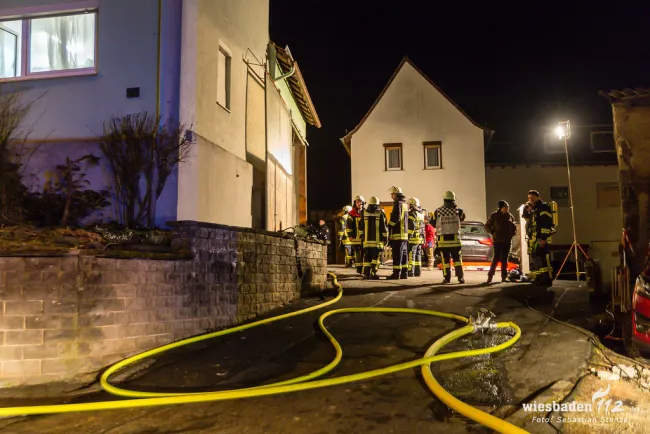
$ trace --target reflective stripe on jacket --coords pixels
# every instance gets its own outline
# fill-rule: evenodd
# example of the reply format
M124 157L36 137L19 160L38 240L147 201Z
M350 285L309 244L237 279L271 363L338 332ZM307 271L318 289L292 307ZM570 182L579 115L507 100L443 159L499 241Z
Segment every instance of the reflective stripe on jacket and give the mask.
M409 244L420 245L424 243L424 214L420 211L411 207L408 214L408 224Z
M384 249L384 241L388 236L388 227L385 214L380 210L366 210L363 215L363 224L361 232L364 248L375 248Z
M390 220L388 224L391 230L390 236L390 240L408 240L408 228L407 226L409 205L405 201L403 198L399 198L395 203L391 212Z

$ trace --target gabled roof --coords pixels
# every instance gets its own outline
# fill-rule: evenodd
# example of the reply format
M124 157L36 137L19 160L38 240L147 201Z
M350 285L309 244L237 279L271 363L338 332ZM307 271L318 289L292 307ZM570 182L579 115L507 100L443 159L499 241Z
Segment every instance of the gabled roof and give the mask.
M303 116L307 122L317 128L321 128L321 123L316 111L297 63L288 51L280 47L274 43L277 54L277 60L283 71L290 71L293 66L296 72L287 79L293 96Z
M351 138L361 127L370 115L405 64L407 63L417 71L432 86L444 97L475 126L487 133L493 131L476 122L456 103L435 83L420 69L406 56L402 60L397 68L369 110L356 127L342 138L340 139L349 154L350 152L350 144Z

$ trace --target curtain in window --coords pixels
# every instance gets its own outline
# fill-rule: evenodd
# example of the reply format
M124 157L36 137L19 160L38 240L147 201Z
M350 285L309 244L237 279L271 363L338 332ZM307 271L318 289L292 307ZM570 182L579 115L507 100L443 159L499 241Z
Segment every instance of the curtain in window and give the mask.
M16 77L17 41L18 39L16 35L0 28L0 78Z
M391 168L399 168L401 167L400 158L400 150L398 149L390 149L392 150L388 150L388 167Z
M95 60L95 13L66 16L31 19L30 66L30 72L55 71L94 67Z
M439 156L438 152L439 148L432 147L430 148L426 148L427 156L427 163L428 167L438 167L439 165Z

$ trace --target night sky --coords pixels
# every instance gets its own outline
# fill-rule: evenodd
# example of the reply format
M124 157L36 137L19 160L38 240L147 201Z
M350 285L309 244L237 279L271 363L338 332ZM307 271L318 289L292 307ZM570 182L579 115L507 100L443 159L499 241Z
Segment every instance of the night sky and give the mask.
M596 92L618 88L650 86L650 2L613 1L587 2L537 2L528 10L521 7L528 2L513 2L511 7L496 6L496 2L465 2L330 0L271 0L271 38L280 46L288 45L299 64L323 126L308 130L308 201L310 210L333 210L341 207L351 198L349 157L338 139L354 128L371 106L405 54L478 122L496 130L494 141L523 141L543 125L549 125L567 116L575 123L611 123L611 105Z

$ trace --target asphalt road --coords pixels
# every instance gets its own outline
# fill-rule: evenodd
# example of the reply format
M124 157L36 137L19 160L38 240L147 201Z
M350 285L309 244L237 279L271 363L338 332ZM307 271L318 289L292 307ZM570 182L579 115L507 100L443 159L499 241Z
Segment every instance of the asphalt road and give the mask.
M432 396L419 377L419 368L369 381L268 397L209 403L7 419L0 421L2 433L164 433L342 433L373 432L382 433L481 432L485 430L449 410ZM517 407L522 400L557 380L575 380L592 350L584 335L531 311L527 305L549 312L564 292L559 310L574 318L586 315L586 296L580 289L546 288L514 284L482 285L485 272L467 272L466 284L440 285L440 271L425 271L424 276L404 281L361 281L352 271L336 268L346 292L343 299L330 308L374 306L424 308L466 315L465 307L485 307L496 313L498 321L513 321L523 329L522 339L512 348L496 355L442 362L433 366L434 374L445 388L460 399L490 412L508 406ZM323 311L315 312L175 351L158 358L144 374L124 385L134 389L158 391L206 391L231 389L281 381L316 370L330 361L333 356L332 348L315 330L315 321ZM391 365L420 357L431 343L458 326L454 321L412 315L346 314L331 318L326 325L343 346L344 360L332 376L344 375ZM449 346L449 350L477 348L501 342L508 336L471 336ZM294 310L320 303L317 298L293 302L279 311ZM117 399L101 392L82 400Z

